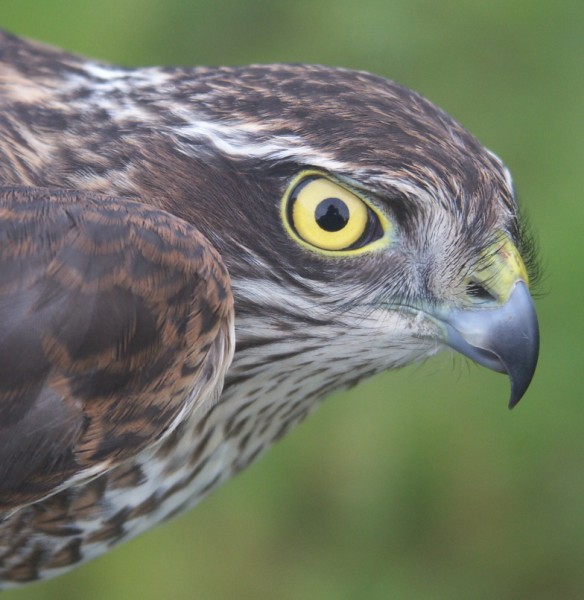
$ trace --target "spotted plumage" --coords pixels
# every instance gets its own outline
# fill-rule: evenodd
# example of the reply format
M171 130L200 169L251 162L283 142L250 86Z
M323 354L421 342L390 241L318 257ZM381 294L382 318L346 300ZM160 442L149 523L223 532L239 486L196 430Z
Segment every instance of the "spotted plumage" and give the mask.
M537 360L537 324L527 290L528 276L521 258L526 245L509 174L503 164L446 114L412 91L370 74L318 66L280 65L233 68L150 68L131 70L100 64L0 33L0 538L0 577L6 586L57 575L197 503L206 494L251 463L315 409L328 393L380 372L426 358L447 345L512 378L512 404L526 391ZM343 247L326 242L355 217L348 207L341 220L329 198L308 198L333 220L305 225L316 213L301 207L313 181L323 181L362 216L362 227Z

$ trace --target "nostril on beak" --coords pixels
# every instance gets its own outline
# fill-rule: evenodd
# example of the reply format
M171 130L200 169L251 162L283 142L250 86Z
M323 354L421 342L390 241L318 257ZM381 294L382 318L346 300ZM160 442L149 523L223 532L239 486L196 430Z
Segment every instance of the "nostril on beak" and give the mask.
M497 299L485 286L480 283L476 281L469 281L466 286L466 291L467 295L471 300L481 302L493 302L497 300Z

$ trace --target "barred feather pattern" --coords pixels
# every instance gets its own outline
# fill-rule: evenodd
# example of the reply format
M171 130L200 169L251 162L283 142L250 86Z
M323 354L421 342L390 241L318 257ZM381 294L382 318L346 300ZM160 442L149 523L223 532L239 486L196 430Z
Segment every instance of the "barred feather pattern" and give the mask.
M168 436L108 471L93 473L45 499L5 514L0 525L0 577L8 586L57 575L199 502L205 495L246 467L311 413L330 392L350 386L378 372L422 360L442 349L439 328L419 307L444 302L459 306L465 293L466 274L481 250L492 244L494 232L504 230L517 240L521 236L510 176L504 165L449 116L415 93L389 81L364 73L316 66L282 65L208 69L151 68L132 70L103 65L0 33L0 184L67 189L132 198L194 224L219 253L230 275L235 305L235 352L220 398L195 408ZM395 239L390 256L365 255L356 260L329 260L293 244L280 224L279 201L292 177L305 167L333 173L364 191L395 222ZM226 337L211 350L224 357L231 341Z
M354 385L360 380L383 370L423 359L441 347L435 342L399 343L409 339L405 329L402 340L387 315L361 315L368 323L361 334L367 337L376 336L375 346L367 345L362 339L349 335L340 322L336 332L326 320L308 336L285 333L290 321L273 322L268 330L261 330L265 324L244 318L236 324L236 333L245 352L240 353L229 372L221 399L204 415L194 413L159 446L88 482L65 490L41 502L22 509L5 518L0 528L1 574L7 587L24 582L58 575L75 565L101 555L112 547L195 505L215 488L244 469L315 410L331 391ZM435 337L434 324L426 323L428 341ZM419 316L411 315L411 327Z

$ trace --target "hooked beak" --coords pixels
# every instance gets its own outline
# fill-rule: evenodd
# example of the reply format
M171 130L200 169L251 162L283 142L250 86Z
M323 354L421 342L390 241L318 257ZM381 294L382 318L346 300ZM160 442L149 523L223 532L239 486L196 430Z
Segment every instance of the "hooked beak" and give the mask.
M441 320L446 326L446 344L479 364L491 369L508 375L511 382L511 394L508 408L513 408L525 393L533 377L537 363L539 350L539 331L537 318L533 302L525 282L521 280L517 280L504 304L491 308L456 310L442 316Z

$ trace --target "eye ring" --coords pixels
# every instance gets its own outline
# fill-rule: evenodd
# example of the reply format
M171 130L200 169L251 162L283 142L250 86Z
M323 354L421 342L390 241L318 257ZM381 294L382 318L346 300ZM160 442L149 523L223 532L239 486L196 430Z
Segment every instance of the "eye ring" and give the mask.
M322 173L312 171L302 173L292 181L282 200L282 219L289 234L301 245L312 250L328 255L342 256L358 254L387 246L389 242L390 225L385 215L360 195Z

